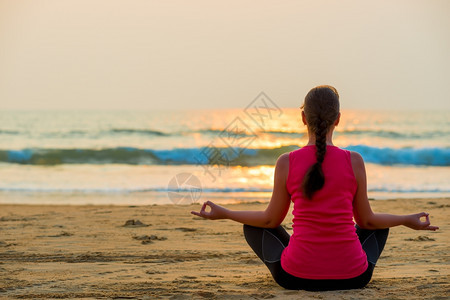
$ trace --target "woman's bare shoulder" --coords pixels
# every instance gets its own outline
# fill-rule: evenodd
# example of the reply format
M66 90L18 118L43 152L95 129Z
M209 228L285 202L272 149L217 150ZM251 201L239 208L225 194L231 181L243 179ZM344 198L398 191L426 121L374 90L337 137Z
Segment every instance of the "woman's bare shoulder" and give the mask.
M286 153L281 154L278 159L277 162L278 162L282 163L289 162L289 160L290 152L286 152Z
M278 169L287 170L289 169L289 152L288 152L279 156L279 157L276 163L276 166Z
M351 157L352 165L364 164L364 161L362 157L358 152L350 151L349 150Z
M358 180L359 175L365 174L365 166L363 158L358 152L350 151L351 157L351 162L354 174Z

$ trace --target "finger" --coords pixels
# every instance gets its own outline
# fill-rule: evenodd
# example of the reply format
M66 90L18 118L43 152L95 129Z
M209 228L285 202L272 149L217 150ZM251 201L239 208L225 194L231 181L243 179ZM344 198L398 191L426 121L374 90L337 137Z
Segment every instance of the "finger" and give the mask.
M418 213L417 216L420 218L428 216L429 214L425 212L420 212L422 213Z
M205 218L209 218L210 214L210 212L206 211L206 203L203 208L202 206L202 210L200 211L200 215Z
M425 227L428 227L431 223L427 214L425 217L425 220L423 221L421 221L421 225Z
M197 212L195 211L191 211L191 215L192 214L199 217L208 219L210 218L209 213L208 213L204 211Z
M434 231L438 230L440 228L437 226L429 226L428 225L427 230Z
M210 201L206 201L203 206L202 209L204 212L209 214L212 209L214 205L215 204ZM208 213L206 210L208 206L210 207L210 211Z
M191 215L192 214L198 217L204 218L203 214L202 213L202 212L191 211Z

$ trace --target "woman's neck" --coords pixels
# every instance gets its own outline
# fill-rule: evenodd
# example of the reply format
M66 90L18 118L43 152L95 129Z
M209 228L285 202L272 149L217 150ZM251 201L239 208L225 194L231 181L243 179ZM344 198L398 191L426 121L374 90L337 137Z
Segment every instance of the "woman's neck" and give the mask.
M307 146L311 145L315 145L315 143L316 139L314 134L308 131L308 141ZM331 146L335 146L334 145L332 141L333 130L331 130L327 133L326 140L326 144Z

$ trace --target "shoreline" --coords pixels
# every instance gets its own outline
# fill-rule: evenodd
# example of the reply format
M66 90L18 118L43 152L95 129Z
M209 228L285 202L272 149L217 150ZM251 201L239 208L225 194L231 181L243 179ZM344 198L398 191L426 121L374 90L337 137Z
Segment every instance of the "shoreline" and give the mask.
M448 217L450 198L419 198L370 201L374 211L402 214L426 211L430 213L432 223L441 227L437 232L414 231L404 227L393 227L370 284L362 290L323 292L289 291L281 288L274 282L266 268L246 244L240 224L227 220L209 221L190 215L189 211L201 208L199 204L185 205L147 205L143 206L93 205L20 205L0 204L0 297L11 298L76 298L80 297L152 299L156 298L197 299L207 298L224 299L249 299L280 298L307 299L320 298L329 299L353 297L360 299L445 299L450 291L450 221ZM265 208L266 201L225 205L232 208L244 210L260 210ZM290 233L291 216L287 215L283 224ZM135 225L124 226L128 220L135 220Z
M73 192L23 191L0 191L0 205L35 205L62 206L66 205L71 206L142 206L165 205L194 205L210 200L219 204L228 205L246 204L255 202L262 203L269 203L272 192L204 192L199 199L195 199L194 202L188 199L181 203L174 203L168 196L168 191L115 192L108 193L100 192L85 192L77 191ZM416 199L429 199L440 200L449 198L447 193L413 193L373 192L368 195L371 201L401 200Z

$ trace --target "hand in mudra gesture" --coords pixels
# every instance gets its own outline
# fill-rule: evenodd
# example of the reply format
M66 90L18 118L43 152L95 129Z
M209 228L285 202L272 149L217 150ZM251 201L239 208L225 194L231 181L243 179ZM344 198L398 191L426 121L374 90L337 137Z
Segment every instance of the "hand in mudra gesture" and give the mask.
M406 216L407 219L404 225L412 229L419 230L426 230L435 231L439 229L439 227L430 225L431 223L429 219L429 214L424 212L423 212L415 214L409 215ZM422 219L425 218L425 220Z
M193 211L191 211L191 214L208 219L214 220L218 219L222 219L226 217L225 213L227 209L210 201L207 201L203 203L203 204L200 211L199 212ZM209 207L209 211L207 211L207 207Z

